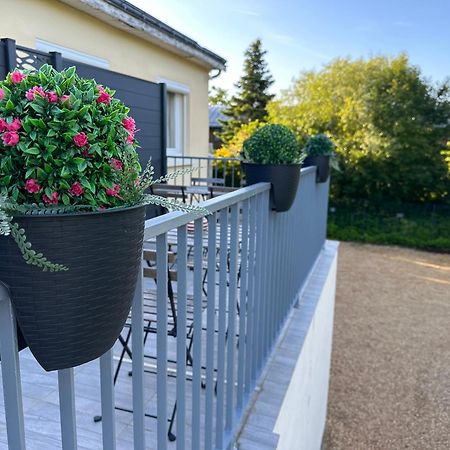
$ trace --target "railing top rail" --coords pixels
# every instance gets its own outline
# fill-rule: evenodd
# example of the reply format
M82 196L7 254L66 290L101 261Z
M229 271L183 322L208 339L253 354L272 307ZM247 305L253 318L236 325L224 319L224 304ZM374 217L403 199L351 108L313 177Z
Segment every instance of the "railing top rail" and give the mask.
M232 192L205 201L198 204L210 212L213 213L257 195L270 189L270 183L259 183L254 185L248 186ZM201 217L192 213L178 212L173 212L150 219L145 222L145 230L144 239L147 240L176 228L187 224L192 221Z
M36 55L44 56L48 58L50 56L48 52L41 51L36 49L30 49L30 48L18 45L16 45L16 50L24 52L29 54Z

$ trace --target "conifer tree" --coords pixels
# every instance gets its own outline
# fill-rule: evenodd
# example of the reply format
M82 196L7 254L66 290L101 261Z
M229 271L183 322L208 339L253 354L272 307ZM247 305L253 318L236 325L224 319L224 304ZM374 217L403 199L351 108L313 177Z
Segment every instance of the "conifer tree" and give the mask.
M232 97L224 113L229 119L223 122L223 130L219 137L224 143L228 143L233 137L242 125L257 120L261 122L266 120L267 114L266 108L267 104L275 95L269 93L269 89L274 82L274 80L269 70L265 57L267 51L262 49L262 44L260 39L256 39L248 48L245 52L244 68L244 72L239 81L235 84L237 91Z

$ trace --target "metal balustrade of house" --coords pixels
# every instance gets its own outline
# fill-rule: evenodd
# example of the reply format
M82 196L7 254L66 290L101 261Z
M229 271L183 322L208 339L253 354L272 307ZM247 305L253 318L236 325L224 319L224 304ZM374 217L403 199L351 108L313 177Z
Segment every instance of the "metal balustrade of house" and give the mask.
M168 168L175 168L192 167L194 172L183 174L180 179L182 185L187 186L202 182L207 183L230 187L239 187L243 186L241 174L240 158L219 158L211 156L206 157L202 156L167 156L167 164Z
M232 447L277 339L325 242L328 196L328 183L316 184L314 168L305 168L302 172L296 200L289 213L277 213L270 210L270 184L264 183L246 187L206 201L202 205L211 213L202 217L186 213L173 212L148 220L145 225L145 246L156 251L156 334L144 343L144 297L149 284L141 272L132 306L131 321L132 336L128 366L131 376L120 377L114 387L113 377L120 344L99 359L101 410L83 411L93 416L101 412L102 421L96 424L100 441L90 448L115 449L126 433L130 449L227 449ZM20 365L21 361L17 349L14 315L6 289L0 289L0 342L4 413L0 412L0 423L5 420L9 449L22 450L32 436L22 404ZM63 450L77 449L76 401L76 369L66 369L58 373L61 438ZM130 425L118 433L116 390L121 382L130 384ZM170 264L177 270L176 295L177 333L170 335L168 327L168 281ZM149 364L144 354L150 349L156 357ZM149 399L147 395L151 382L156 395ZM168 254L176 254L176 262L169 264ZM169 433L171 415L175 416L173 427ZM188 309L188 298L192 299L192 308ZM189 314L192 321L191 330L188 324ZM92 379L99 374L92 370Z

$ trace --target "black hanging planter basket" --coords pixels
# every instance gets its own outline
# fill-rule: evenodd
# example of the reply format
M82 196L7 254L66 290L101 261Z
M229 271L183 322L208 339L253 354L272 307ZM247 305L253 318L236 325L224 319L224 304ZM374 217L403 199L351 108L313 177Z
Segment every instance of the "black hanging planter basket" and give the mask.
M275 165L248 163L241 163L245 173L247 186L261 182L269 182L272 184L271 195L271 209L278 212L285 212L289 210L295 199L300 178L300 174L301 164L285 164Z
M39 268L26 264L15 242L10 236L0 238L0 280L9 287L18 324L18 334L20 348L26 344L42 367L48 371L69 368L94 360L111 348L122 330L130 309L138 275L141 265L145 212L145 206L132 207L101 212L57 215L35 215L15 217L14 221L26 230L28 240L36 251L42 252L50 261L66 265L70 270L63 272L44 272Z
M307 156L303 163L303 167L317 166L316 175L316 183L324 183L328 180L330 173L330 156L320 155L314 156Z

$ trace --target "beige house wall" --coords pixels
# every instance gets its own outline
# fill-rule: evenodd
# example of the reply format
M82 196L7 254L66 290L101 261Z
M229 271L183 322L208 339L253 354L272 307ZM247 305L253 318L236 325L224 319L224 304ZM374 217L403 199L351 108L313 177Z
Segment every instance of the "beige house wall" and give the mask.
M188 86L190 91L187 97L187 118L185 142L185 155L208 156L208 70L182 56L174 54L127 32L118 29L96 18L56 0L2 0L1 5L4 18L1 25L1 37L8 37L16 40L17 44L36 49L36 38L106 60L110 63L108 69L143 79L157 82L162 79Z

